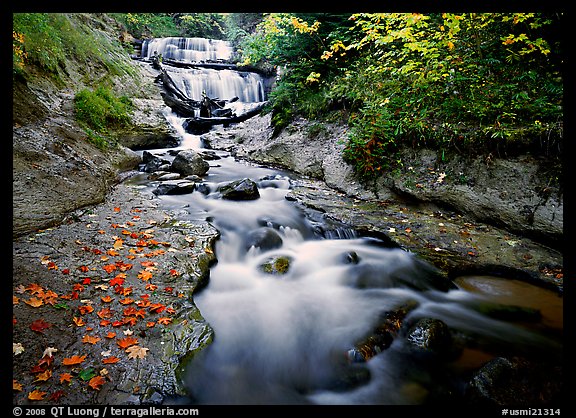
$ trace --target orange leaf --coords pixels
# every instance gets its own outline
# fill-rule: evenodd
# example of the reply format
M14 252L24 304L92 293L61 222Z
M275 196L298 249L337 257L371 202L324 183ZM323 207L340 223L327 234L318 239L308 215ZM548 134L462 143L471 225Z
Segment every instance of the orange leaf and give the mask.
M132 299L127 297L123 299L118 302L122 304L125 305L131 304L135 301Z
M113 249L109 249L108 251L107 249L107 254L110 256L117 256L119 255L118 251L117 251Z
M117 357L113 356L106 358L102 360L102 363L107 364L112 364L116 363L121 360Z
M138 343L138 342L137 338L129 336L121 339L117 341L117 344L121 349L125 349L133 345Z
M37 375L35 380L34 381L34 382L41 381L46 381L52 376L52 372L51 370L47 370Z
M110 331L105 337L109 339L111 339L115 337L116 335L116 333Z
M152 273L148 271L142 270L141 270L138 275L137 277L144 281L148 281L149 279L153 277Z
M107 326L112 322L108 320L103 320L101 321L100 322L100 326L104 326L103 327Z
M146 284L145 289L150 291L154 291L159 287L156 285L150 284Z
M111 302L112 300L112 298L108 295L106 296L101 297L102 302L107 303Z
M34 307L38 307L44 304L44 303L42 300L35 297L33 297L28 300L24 300L24 302L30 306Z
M94 311L94 308L90 305L85 305L83 306L79 306L78 308L81 314L83 315L87 313L90 313Z
M90 387L96 390L100 390L100 387L107 381L101 376L96 376L91 379L90 380L88 384Z
M13 380L13 390L20 391L24 390L23 389L23 385L14 379Z
M150 311L152 312L159 313L166 309L166 306L160 303L158 303L150 305Z
M161 324L166 325L170 324L172 322L172 318L166 317L162 317L157 320L157 322Z
M120 212L120 207L115 207L113 208L114 212Z
M117 239L112 247L116 250L122 249L123 247L123 240L121 239Z
M82 339L82 341L83 343L94 344L101 340L101 338L94 336L85 335Z
M80 317L73 317L73 322L79 327L84 326L85 324L84 320Z
M125 317L122 322L125 324L129 324L133 326L137 323L137 318L135 317Z
M80 356L74 355L72 357L68 358L64 358L62 362L63 365L74 365L82 363L85 359L86 359L87 355Z
M117 267L115 264L107 264L109 265L104 265L102 268L108 273L110 273L118 268Z
M148 328L154 327L156 323L151 321L149 322L147 322L146 325Z
M60 375L60 383L66 382L70 383L72 378L72 375L69 373L64 373Z
M28 399L31 400L43 400L44 396L48 393L46 392L42 392L38 390L33 390L35 391L30 392L28 396Z
M113 313L111 309L109 308L104 308L97 312L98 317L102 319L108 319L112 317L113 315Z

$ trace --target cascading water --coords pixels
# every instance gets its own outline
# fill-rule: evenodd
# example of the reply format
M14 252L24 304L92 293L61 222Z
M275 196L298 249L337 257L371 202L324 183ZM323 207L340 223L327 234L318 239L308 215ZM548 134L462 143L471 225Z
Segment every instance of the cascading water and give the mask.
M221 70L211 69L176 69L170 69L171 77L177 84L181 91L185 93L190 99L200 101L202 97L203 92L211 98L217 98L228 100L237 97L239 102L250 103L265 101L265 95L262 78L259 74L255 73L235 71L226 69Z
M186 62L208 62L229 61L233 55L233 49L228 41L209 39L197 37L188 38L180 37L168 37L164 38L158 38L148 39L143 42L141 56L147 59L152 58L154 54L161 54L163 58Z
M499 352L560 357L563 349L556 330L544 333L521 323L494 318L480 308L490 297L454 286L445 289L434 268L406 251L388 247L375 238L359 237L352 229L321 225L322 216L311 217L285 198L296 179L286 172L237 161L227 152L216 151L209 170L198 189L191 194L159 196L165 206L179 210L182 219L209 219L222 234L214 249L219 262L211 268L209 285L193 297L194 301L214 331L214 341L189 362L185 378L190 396L182 402L198 404L421 404L448 399L460 390L469 373ZM403 312L402 327L370 358L358 360L358 345L372 336L386 314ZM426 332L426 327L411 331L418 320L430 318L441 321L451 330L447 351L439 354L415 344ZM222 199L220 186L244 177L257 182L260 197L255 200L239 201ZM182 127L183 119L169 113L168 119L183 138L179 148L206 151L199 136L186 133ZM182 76L183 89L193 97L203 75ZM240 96L239 91L227 86L208 91L219 97ZM150 150L169 160L174 158L164 150ZM156 187L156 182L148 182L147 187ZM246 100L262 97L249 95Z
M140 57L150 61L155 55L162 55L164 62L168 60L175 61L181 64L191 64L192 68L181 68L171 65L163 66L168 73L178 89L190 99L197 102L202 101L204 94L213 100L217 99L228 101L226 108L231 109L235 115L239 115L256 107L266 100L266 93L264 79L259 73L247 71L241 71L224 68L215 69L198 66L198 64L215 63L230 63L233 56L233 48L228 41L199 38L187 38L169 37L144 40ZM200 116L200 112L197 108L194 117Z

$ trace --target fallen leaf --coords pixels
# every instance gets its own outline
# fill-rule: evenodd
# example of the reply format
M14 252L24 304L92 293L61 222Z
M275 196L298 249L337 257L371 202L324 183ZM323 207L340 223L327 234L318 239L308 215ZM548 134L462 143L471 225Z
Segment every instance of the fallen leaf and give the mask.
M129 347L138 343L138 342L137 338L133 337L126 337L119 340L117 340L117 344L121 349L125 349Z
M57 349L53 347L49 347L45 349L43 353L43 357L48 356L48 357L52 357L52 354L59 351Z
M125 350L128 354L128 357L132 359L142 358L146 357L147 353L150 349L142 347L136 345L132 345L134 346L131 346Z
M97 316L102 319L108 319L112 317L113 315L113 311L109 308L104 308L97 312Z
M170 324L172 322L172 318L166 317L162 317L157 320L157 322L161 324L166 325Z
M160 303L155 303L157 304L151 304L149 309L150 309L151 312L160 313L165 309L166 309L166 306Z
M13 343L13 353L14 355L18 355L25 351L25 350L22 344L20 343Z
M45 329L46 329L50 328L53 324L47 322L42 319L39 319L31 323L30 328L34 331L41 333L43 333Z
M95 344L101 340L101 338L94 336L86 335L82 338L82 342L84 343L93 344L91 345Z
M101 376L96 376L92 378L91 378L88 384L90 387L96 390L100 390L101 386L107 381Z
M86 359L87 355L80 356L76 355L71 356L73 357L68 358L64 358L62 362L63 365L75 365L80 364Z
M24 390L23 389L23 385L19 383L19 382L14 379L13 380L13 390L20 391Z
M113 356L106 358L102 360L102 363L107 364L112 364L116 363L121 360L117 357Z
M37 375L35 380L34 381L34 382L41 381L47 381L52 375L52 371L50 370L45 370L44 372Z
M39 299L35 297L33 297L28 300L24 300L24 302L30 306L35 307L35 308L40 306L44 304L43 300Z
M79 306L78 308L81 314L83 315L87 313L90 313L94 311L94 308L90 305L87 305L83 306Z
M34 390L28 394L28 399L31 400L43 400L43 399L47 393L48 392L42 392L39 390Z
M13 295L13 305L17 305L19 302L20 298L17 297Z
M102 302L106 303L110 303L112 300L112 298L108 295L106 296L101 297Z
M111 339L115 338L116 334L117 333L112 332L108 332L108 334L106 334L105 338Z
M117 239L114 243L113 248L116 250L122 249L123 247L123 240L121 239Z
M153 276L151 272L145 270L141 270L138 275L137 277L142 280L145 281L146 281L150 280Z
M73 322L79 327L84 326L85 324L84 320L80 317L73 317Z
M72 376L70 373L62 373L60 376L60 383L68 382L69 383L71 382Z
M54 402L58 402L60 398L64 396L64 391L60 390L58 390L51 394L48 400Z
M124 305L132 304L135 301L132 299L127 297L121 300L119 300L119 304L120 303Z

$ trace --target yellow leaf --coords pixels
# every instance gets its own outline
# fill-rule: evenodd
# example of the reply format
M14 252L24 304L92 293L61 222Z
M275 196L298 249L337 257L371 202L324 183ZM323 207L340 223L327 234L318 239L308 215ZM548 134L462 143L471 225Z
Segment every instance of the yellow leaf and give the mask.
M20 391L24 390L23 389L23 385L18 382L14 379L13 380L13 390Z
M35 390L31 392L30 392L28 396L28 399L31 400L43 400L44 396L48 393L46 392L42 392L39 390Z

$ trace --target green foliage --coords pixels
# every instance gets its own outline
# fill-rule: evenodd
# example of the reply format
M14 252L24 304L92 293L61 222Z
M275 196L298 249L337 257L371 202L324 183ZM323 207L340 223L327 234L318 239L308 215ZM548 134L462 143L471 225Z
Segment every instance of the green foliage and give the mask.
M13 18L13 75L25 78L31 72L39 71L53 77L55 81L61 81L63 75L67 75L66 62L72 58L77 61L86 63L86 68L102 67L108 76L134 73L128 65L122 65L120 60L115 55L116 46L120 50L119 45L113 44L105 35L99 35L96 31L88 29L87 25L82 23L94 18L83 14L76 15L64 14L56 13L14 13ZM87 73L88 79L95 75Z
M149 38L158 37L181 36L181 32L171 14L167 13L112 13L111 15L120 22L124 24L129 32L136 38Z
M137 38L144 38L167 37L173 36L178 37L203 37L217 39L223 39L225 35L224 24L224 17L218 13L193 13L189 14L185 13L110 13L114 18L125 26L127 31Z
M65 56L65 40L61 39L61 34L57 27L66 24L66 21L56 16L46 13L15 13L13 16L13 73L24 74L26 65L30 63L39 67L49 72L56 73Z
M94 90L83 89L76 94L74 100L75 110L77 121L86 128L90 138L94 144L101 148L106 148L108 144L105 134L109 133L109 128L118 128L127 125L131 120L130 116L133 105L129 99L124 96L118 97L113 94L110 89L103 86L100 86Z
M560 16L531 13L470 13L464 14L361 13L346 16L269 14L249 37L244 38L243 48L244 58L251 63L266 63L281 69L280 80L272 94L273 122L279 128L298 115L319 118L329 109L338 110L346 117L351 128L344 156L354 167L361 178L368 180L401 163L398 152L401 146L424 146L436 148L445 156L455 152L473 154L532 152L558 158L562 150L563 86L561 74Z

